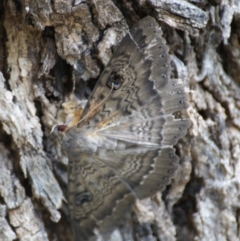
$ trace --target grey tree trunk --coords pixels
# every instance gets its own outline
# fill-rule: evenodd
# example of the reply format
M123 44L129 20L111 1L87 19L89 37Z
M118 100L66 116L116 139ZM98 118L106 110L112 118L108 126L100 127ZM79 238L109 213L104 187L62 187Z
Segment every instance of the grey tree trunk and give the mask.
M93 87L116 47L133 23L148 15L155 17L162 28L172 56L173 68L177 77L188 81L190 105L186 115L193 121L186 137L181 140L176 147L180 160L180 167L176 177L163 193L159 193L151 198L137 202L126 225L115 230L111 237L112 241L128 240L151 241L235 241L240 239L240 88L240 2L236 0L195 0L189 1L177 0L114 0L36 0L32 1L16 0L2 0L0 4L0 172L0 240L5 241L16 240L72 240L71 230L69 224L66 199L67 167L68 160L55 136L50 134L52 126L61 122L61 105L72 91L82 100L87 99Z

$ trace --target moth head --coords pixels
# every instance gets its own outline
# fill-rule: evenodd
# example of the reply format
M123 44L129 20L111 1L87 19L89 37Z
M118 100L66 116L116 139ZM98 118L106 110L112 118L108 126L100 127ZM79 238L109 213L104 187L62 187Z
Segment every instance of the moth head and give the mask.
M64 132L66 130L67 126L63 124L59 125L56 125L55 127L57 132Z
M123 81L123 77L118 73L116 72L112 72L110 76L107 81L107 85L111 88L115 90L119 89L122 85Z
M67 128L67 125L63 124L58 124L60 125L54 125L51 130L50 135L52 134L56 135L60 143L62 143L62 139Z
M76 95L72 92L66 99L58 113L57 120L63 124L58 124L53 126L50 134L56 134L60 142L61 143L62 143L62 139L68 129L77 125L79 121L84 107L87 101L78 99Z

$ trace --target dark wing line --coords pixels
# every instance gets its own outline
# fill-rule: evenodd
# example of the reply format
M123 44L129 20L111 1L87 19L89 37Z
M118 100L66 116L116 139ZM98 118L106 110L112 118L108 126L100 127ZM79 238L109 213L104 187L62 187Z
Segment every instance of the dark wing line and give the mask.
M115 172L118 177L125 183L126 183L133 189L137 196L137 197L141 199L153 194L158 191L163 190L167 184L169 184L174 175L178 167L178 158L175 153L175 149L171 147L166 148L162 149L154 147L148 148L143 145L135 145L135 146L126 150L118 151L108 151L103 159L99 154L97 158L99 159Z

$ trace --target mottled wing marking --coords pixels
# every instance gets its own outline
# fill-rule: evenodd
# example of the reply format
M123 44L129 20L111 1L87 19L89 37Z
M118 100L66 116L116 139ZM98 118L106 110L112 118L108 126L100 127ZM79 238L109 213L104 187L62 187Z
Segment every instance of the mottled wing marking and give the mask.
M100 100L103 100L109 93L110 89L106 84L112 73L119 73L124 79L123 84L120 91L114 91L110 98L106 102L90 115L80 125L85 125L87 124L91 126L107 118L111 114L113 110L121 110L118 116L127 115L132 111L137 110L139 107L147 104L149 98L155 98L155 103L160 104L159 99L158 91L164 88L168 81L170 69L170 58L168 54L168 49L165 43L161 36L162 34L161 30L156 22L152 18L148 17L139 22L125 37L122 41L120 46L116 50L108 65L105 69L98 83L93 91L92 95L83 112L82 118L85 116L99 104Z
M157 148L147 148L143 146L141 148L137 147L128 149L123 151L107 152L103 161L103 162L107 164L110 168L114 170L117 176L123 181L129 185L134 192L138 198L144 198L151 195L157 191L163 190L167 184L169 184L171 178L174 173L178 167L178 159L173 148L167 148L163 149Z
M173 145L185 134L189 124L188 120L174 118L173 113L180 111L187 108L187 99L182 82L170 79L170 59L165 41L162 37L162 33L156 21L150 17L146 17L134 26L132 30L125 37L117 49L94 89L92 94L81 116L81 120L78 125L67 130L63 142L63 146L69 157L69 206L71 219L75 240L87 241L92 234L95 227L99 228L102 233L112 230L114 224L118 223L119 219L129 208L136 198L144 198L159 190L163 190L173 176L178 166L178 161ZM110 91L108 79L112 80L117 76L121 81L121 86L112 91L111 95L107 98ZM89 143L91 147L87 147Z
M102 225L106 226L110 224L106 222L105 218L113 214L113 210L111 207L117 208L123 210L134 202L135 198L135 195L129 187L130 186L124 184L116 175L114 171L107 167L101 160L94 158L94 156L89 156L89 154L83 154L80 159L70 160L69 165L69 184L68 188L69 192L68 194L69 210L73 219L71 223L74 231L74 236L76 240L88 240L89 237L93 235L94 227ZM124 196L125 202L123 206L118 200L122 200Z

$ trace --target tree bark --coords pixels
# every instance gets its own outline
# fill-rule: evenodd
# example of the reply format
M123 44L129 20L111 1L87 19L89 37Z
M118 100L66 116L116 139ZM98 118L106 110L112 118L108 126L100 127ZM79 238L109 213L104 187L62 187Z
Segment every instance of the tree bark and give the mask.
M38 0L32 1L16 0L2 0L0 4L0 163L0 240L6 241L15 240L59 240L63 241L72 240L71 229L69 224L66 199L67 169L68 160L55 136L50 134L52 126L61 123L61 105L72 91L80 100L86 100L97 79L111 57L113 50L119 43L130 27L138 20L148 15L155 17L162 28L171 54L174 73L178 78L185 79L189 92L189 107L186 114L193 123L187 134L175 147L180 158L180 167L175 178L165 191L145 200L138 200L126 225L115 230L111 237L112 241L128 240L149 241L161 240L166 241L233 241L240 240L240 116L240 80L240 2L236 0L187 1L161 0L85 0Z

